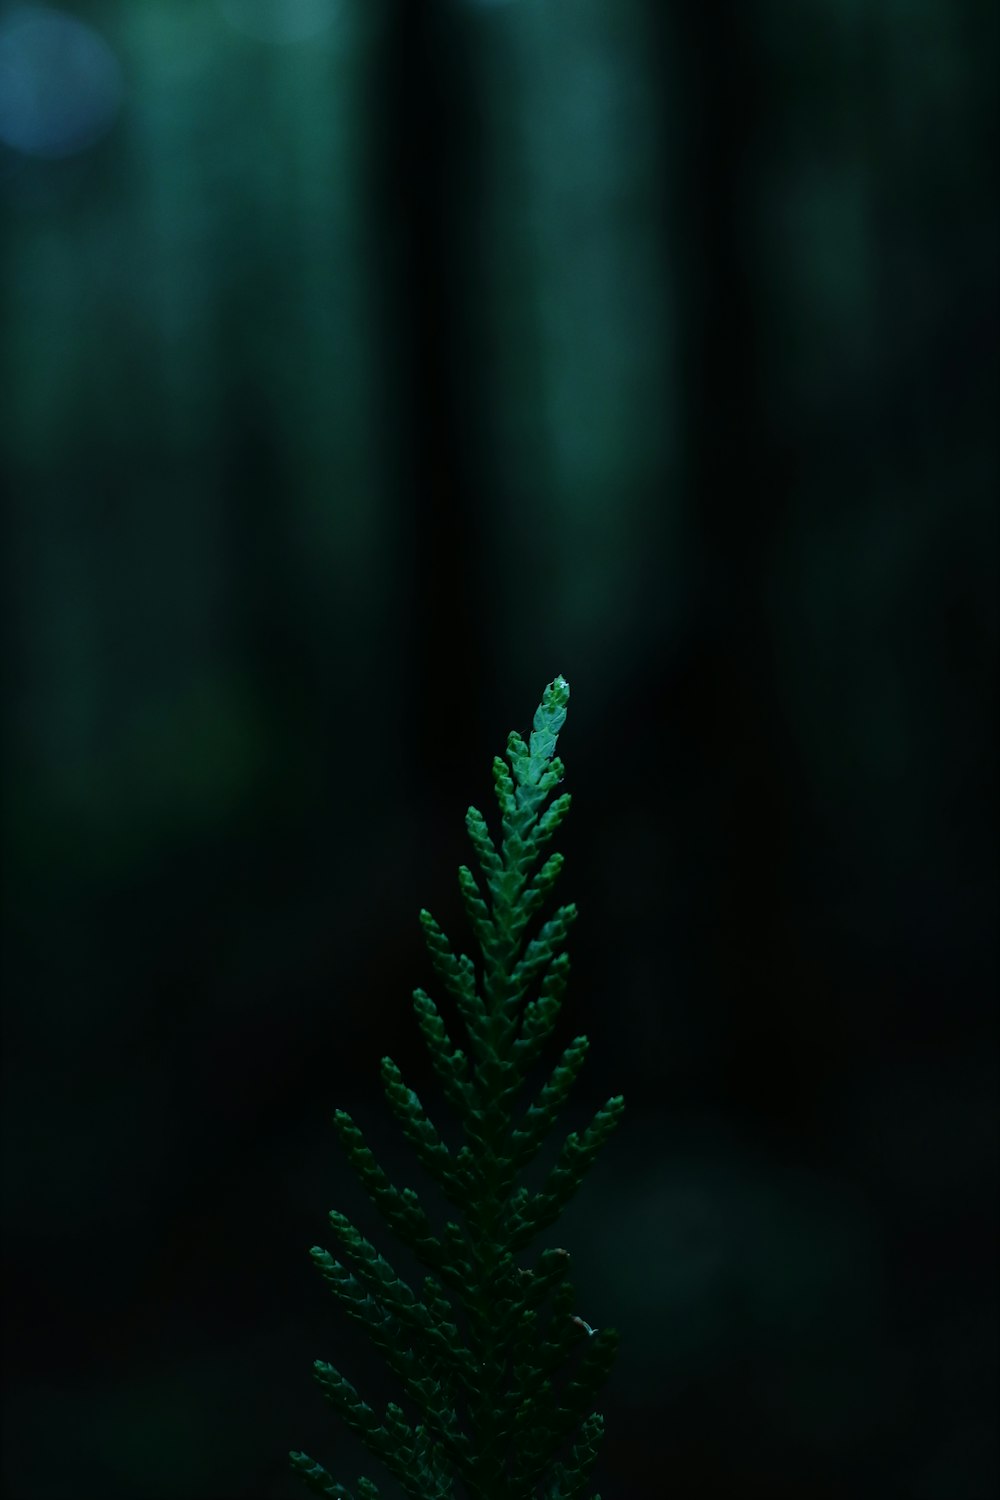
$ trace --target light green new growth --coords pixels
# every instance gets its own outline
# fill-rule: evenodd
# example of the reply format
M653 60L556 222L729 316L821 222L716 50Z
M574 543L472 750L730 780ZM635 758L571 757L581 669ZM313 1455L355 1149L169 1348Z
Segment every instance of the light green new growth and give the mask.
M466 1143L452 1153L390 1057L381 1061L385 1095L416 1155L458 1213L437 1232L414 1191L390 1184L348 1113L336 1111L335 1126L355 1171L390 1228L429 1272L414 1290L340 1212L329 1213L340 1259L315 1246L310 1253L348 1315L362 1323L401 1384L415 1417L392 1402L376 1413L334 1366L316 1360L314 1373L330 1402L413 1500L583 1500L603 1430L603 1417L589 1406L610 1372L619 1338L614 1328L593 1329L574 1314L567 1250L545 1248L529 1269L514 1258L557 1219L622 1115L623 1097L611 1097L581 1134L569 1133L539 1192L517 1182L553 1126L588 1051L586 1035L572 1040L532 1104L518 1109L527 1074L554 1030L568 976L567 933L577 914L574 904L559 907L528 942L525 929L555 884L564 856L555 852L532 874L540 853L564 819L572 799L565 793L541 809L565 769L554 749L565 719L570 686L560 675L546 689L528 743L511 731L504 759L492 762L503 835L499 852L478 809L469 807L465 822L484 877L486 896L468 866L458 869L462 898L482 956L480 985L472 959L455 951L428 910L419 913L434 968L449 992L468 1039L467 1052L453 1045L437 1005L421 987L413 991L416 1015L446 1100L461 1121ZM381 1492L371 1479L360 1478L354 1493L303 1452L291 1452L292 1467L316 1494L336 1500L377 1500Z

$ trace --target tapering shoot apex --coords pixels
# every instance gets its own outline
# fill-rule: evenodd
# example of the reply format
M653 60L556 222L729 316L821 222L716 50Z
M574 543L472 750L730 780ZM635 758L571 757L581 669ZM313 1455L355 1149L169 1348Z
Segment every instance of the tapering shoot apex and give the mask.
M527 744L515 730L509 734L506 752L517 787L517 804L520 809L525 806L525 793L530 789L529 799L534 812L541 797L563 778L563 764L555 754L557 739L566 719L569 694L569 683L560 675L547 685L533 719L533 728ZM502 761L496 759L493 772L501 786L497 788L509 794L511 790ZM501 800L502 811L508 810Z
M549 725L557 732L565 720L567 706L570 694L569 682L559 674L544 690L542 701L536 711L534 728L540 728L538 721L541 716L549 721L558 715L558 723Z
M530 738L530 754L532 758L543 757L548 761L553 755L557 735L565 723L569 693L569 683L561 676L557 676L545 689L542 701L535 713L533 723L533 732Z

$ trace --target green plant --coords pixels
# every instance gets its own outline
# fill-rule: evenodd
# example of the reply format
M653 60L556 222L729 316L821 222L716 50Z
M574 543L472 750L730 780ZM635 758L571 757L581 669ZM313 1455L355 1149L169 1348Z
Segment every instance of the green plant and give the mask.
M586 1035L574 1038L533 1102L515 1121L515 1103L554 1028L568 976L569 958L563 947L577 907L562 905L527 943L525 931L558 877L564 856L554 852L531 878L537 857L569 811L570 795L563 794L541 809L565 769L554 751L569 697L568 683L559 676L546 688L529 741L511 731L504 759L492 762L504 838L498 854L481 812L470 806L465 821L488 889L488 904L468 866L458 869L462 899L482 955L481 992L472 959L454 951L429 911L419 913L434 968L450 993L467 1033L471 1058L453 1046L438 1007L421 987L413 991L416 1015L445 1097L461 1121L467 1142L453 1154L390 1058L381 1060L386 1099L421 1162L462 1217L436 1235L415 1191L392 1186L348 1113L338 1109L334 1122L352 1165L391 1229L428 1271L418 1295L341 1213L329 1213L341 1260L315 1246L310 1253L348 1315L363 1324L420 1416L414 1426L392 1401L381 1418L333 1366L316 1360L315 1374L329 1400L414 1500L574 1500L584 1494L603 1430L603 1417L587 1408L610 1372L619 1338L614 1328L593 1329L574 1314L567 1250L545 1248L532 1268L522 1268L514 1258L557 1219L623 1113L622 1096L610 1098L581 1135L571 1131L539 1192L516 1183L556 1120L589 1047ZM331 1500L354 1500L353 1494L306 1454L291 1452L292 1467L314 1492ZM376 1500L380 1492L369 1478L356 1482L360 1500Z

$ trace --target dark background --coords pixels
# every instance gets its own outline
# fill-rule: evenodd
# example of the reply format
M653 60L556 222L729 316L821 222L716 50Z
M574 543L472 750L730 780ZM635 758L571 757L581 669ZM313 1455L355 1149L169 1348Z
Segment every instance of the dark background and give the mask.
M490 763L560 671L573 688L561 749L575 808L555 844L568 858L556 895L581 906L560 1046L582 1029L593 1047L558 1139L621 1090L626 1121L547 1243L571 1248L581 1316L623 1331L598 1479L605 1499L988 1500L998 1483L996 914L997 7L976 1L736 0L98 0L0 15L2 259L4 1493L14 1500L292 1500L286 1450L305 1447L348 1484L376 1467L320 1398L310 1361L329 1358L375 1403L395 1392L308 1262L337 1206L391 1255L393 1246L343 1160L330 1115L349 1108L399 1185L424 1186L377 1087L384 1052L443 1117L410 1004L418 983L442 1000L416 922L423 904L469 949L455 878L470 801L496 823Z

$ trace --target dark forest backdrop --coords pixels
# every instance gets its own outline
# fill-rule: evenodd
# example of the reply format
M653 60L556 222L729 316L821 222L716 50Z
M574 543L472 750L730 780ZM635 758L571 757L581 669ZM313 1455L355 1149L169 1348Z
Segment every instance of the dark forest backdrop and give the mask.
M332 1359L375 1401L395 1393L308 1263L332 1207L383 1233L342 1157L330 1115L349 1108L402 1184L422 1185L376 1085L383 1052L437 1105L409 994L433 979L416 918L424 904L468 947L455 878L470 801L494 817L490 761L560 671L574 692L561 746L573 799L559 898L581 905L561 1044L583 1029L594 1044L566 1123L622 1090L627 1120L557 1231L573 1254L582 1316L623 1330L598 1478L610 1500L987 1500L997 1488L996 740L997 10L985 0L363 0L69 0L0 11L2 306L4 1494L15 1500L292 1500L286 1450L305 1447L350 1484L368 1460L321 1400L310 1361Z

